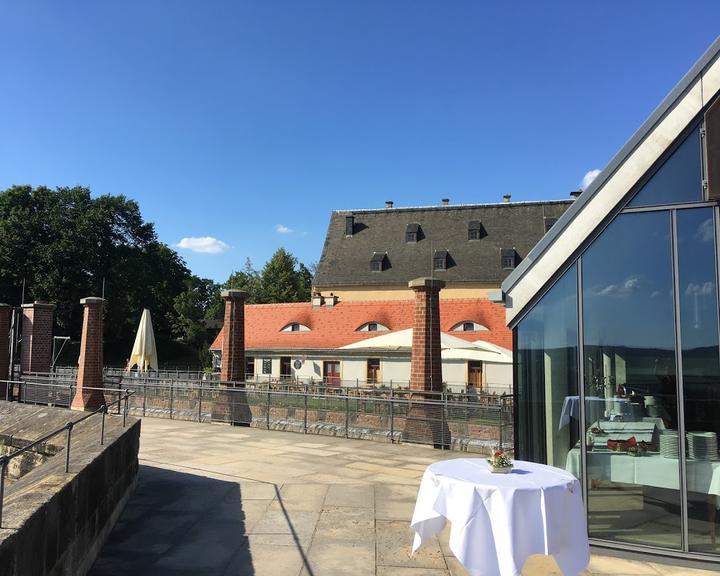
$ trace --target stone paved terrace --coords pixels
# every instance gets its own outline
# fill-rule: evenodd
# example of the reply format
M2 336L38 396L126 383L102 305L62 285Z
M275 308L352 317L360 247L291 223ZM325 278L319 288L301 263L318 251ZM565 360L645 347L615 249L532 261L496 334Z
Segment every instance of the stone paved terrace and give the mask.
M420 478L426 465L441 458L463 457L462 453L442 452L421 446L387 444L253 429L145 418L142 422L139 485L90 573L94 576L129 574L136 576L188 575L327 576L459 576L466 573L447 547L448 530L413 558L408 557L412 538L409 526ZM593 555L587 575L709 575L713 572ZM525 564L524 576L549 576L561 574L552 559L536 555Z

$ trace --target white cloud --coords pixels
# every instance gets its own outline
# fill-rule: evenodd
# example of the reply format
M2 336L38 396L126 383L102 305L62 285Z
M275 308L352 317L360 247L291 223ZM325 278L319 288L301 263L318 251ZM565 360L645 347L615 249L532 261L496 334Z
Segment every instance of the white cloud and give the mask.
M280 233L281 234L289 234L293 232L293 229L290 228L282 224L277 224L275 227L276 232Z
M698 295L707 296L711 295L714 291L714 284L708 281L701 284L691 283L687 286L685 293L688 296Z
M714 226L712 218L706 220L699 226L697 230L696 235L703 243L711 243L714 239Z
M224 252L230 248L230 246L224 242L214 237L207 236L205 237L184 237L174 246L178 248L185 249L198 253L208 253L215 254Z
M580 185L581 190L586 190L587 188L599 174L602 171L598 169L594 169L587 172L584 176Z
M624 298L640 290L642 281L641 277L635 275L627 278L620 284L611 284L604 287L596 287L593 291L595 295Z

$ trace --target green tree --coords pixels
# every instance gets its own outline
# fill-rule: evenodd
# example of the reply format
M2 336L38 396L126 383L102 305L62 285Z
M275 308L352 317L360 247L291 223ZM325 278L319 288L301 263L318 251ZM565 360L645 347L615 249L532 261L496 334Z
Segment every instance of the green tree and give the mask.
M270 303L299 302L309 299L304 297L302 284L304 283L303 272L295 269L298 264L297 259L283 248L279 248L265 265L261 273L262 296L263 302ZM303 265L303 269L307 270Z

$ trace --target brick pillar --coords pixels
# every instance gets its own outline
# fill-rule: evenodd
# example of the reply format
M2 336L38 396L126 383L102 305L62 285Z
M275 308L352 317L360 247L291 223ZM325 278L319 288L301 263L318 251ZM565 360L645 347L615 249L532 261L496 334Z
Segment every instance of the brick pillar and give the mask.
M418 401L432 402L438 404L412 403L406 420L403 436L405 440L432 444L436 447L444 448L450 446L450 434L442 404L442 373L439 292L445 285L444 281L431 278L419 278L409 282L409 288L414 291L413 333L411 356L411 367L410 388L413 392L411 399Z
M104 299L96 297L88 297L79 301L84 307L84 314L81 338L80 354L78 363L79 367L76 385L76 392L71 406L72 410L94 410L106 403L102 390L96 390L103 387L103 323Z
M224 322L223 329L221 367L220 378L222 382L245 382L245 351L244 328L244 304L246 296L246 292L239 290L224 290L221 295L225 302Z
M0 304L0 380L8 380L9 376L9 370L10 360L9 356L10 328L10 317L13 309L7 304ZM0 382L0 400L7 400L8 392L10 392L8 383Z
M23 320L22 325L21 368L22 373L34 372L49 373L52 363L53 324L54 304L36 302L22 305Z
M245 376L244 304L246 296L246 292L238 290L223 290L222 295L225 302L225 308L222 343L222 353L220 377L221 381L217 397L213 405L212 414L212 420L217 421L228 422L233 425L249 426L252 420L252 416L248 402L244 384Z

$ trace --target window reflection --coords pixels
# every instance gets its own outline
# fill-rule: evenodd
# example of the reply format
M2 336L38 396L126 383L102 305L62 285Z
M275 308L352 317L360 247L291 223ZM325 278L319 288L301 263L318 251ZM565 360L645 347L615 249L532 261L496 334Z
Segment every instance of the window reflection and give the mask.
M696 127L690 133L660 168L640 190L631 201L628 206L633 207L659 205L702 201L701 164L701 149L699 131Z
M583 255L583 301L585 394L592 408L587 411L586 423L589 529L591 537L673 548L681 548L681 524L677 436L668 431L677 430L677 407L671 228L670 212L620 214Z
M520 452L526 458L564 468L570 448L576 444L579 438L577 375L577 284L576 267L572 266L558 281L519 325L517 329L518 387L519 400L517 409L519 418L518 437Z
M719 489L712 484L720 478L720 465L717 461L717 435L720 430L720 357L718 346L718 325L714 221L712 208L677 211L677 228L683 383L685 428L687 432L687 475L689 535L689 548L696 551L718 551L716 544L716 510L717 498L713 493Z

